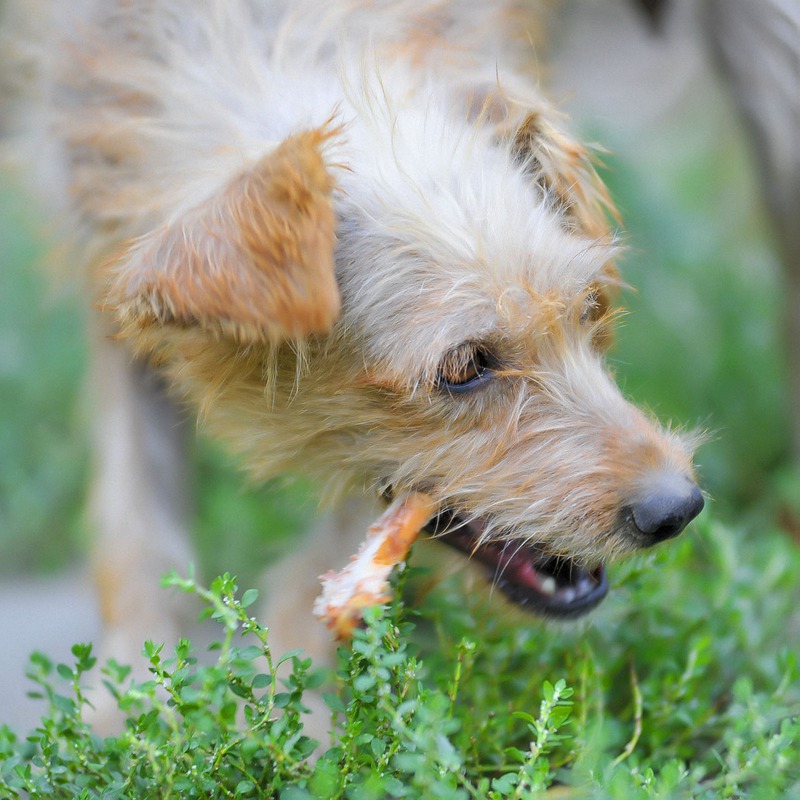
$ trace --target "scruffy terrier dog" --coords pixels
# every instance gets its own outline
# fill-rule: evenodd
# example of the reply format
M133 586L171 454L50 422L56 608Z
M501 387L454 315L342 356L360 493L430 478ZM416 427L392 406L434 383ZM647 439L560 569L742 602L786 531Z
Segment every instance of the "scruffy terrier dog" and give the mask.
M40 7L29 82L24 135L35 150L40 182L69 219L80 261L91 272L98 313L95 365L97 478L93 498L98 574L109 631L130 639L158 636L165 618L162 599L147 589L170 564L186 561L177 417L142 364L145 359L197 408L206 428L232 445L258 479L292 471L310 475L339 499L360 494L383 500L422 494L434 505L427 529L481 565L510 599L546 616L575 617L595 607L607 593L605 562L676 536L704 505L691 466L692 438L663 428L624 399L605 367L616 285L613 209L585 151L568 135L561 115L542 96L533 72L531 15L512 2L401 0L395 2L280 0L83 0ZM272 582L272 633L281 646L313 646L311 607L319 573L352 552L343 543L366 529L336 511Z

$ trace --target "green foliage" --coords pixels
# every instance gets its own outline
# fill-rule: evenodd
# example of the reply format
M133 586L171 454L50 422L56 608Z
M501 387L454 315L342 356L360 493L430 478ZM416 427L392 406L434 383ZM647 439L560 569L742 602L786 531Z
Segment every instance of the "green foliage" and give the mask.
M708 429L713 434L698 456L704 486L717 497L741 506L771 491L770 473L788 454L788 396L785 363L783 278L781 267L771 247L768 227L761 214L760 193L748 164L736 119L716 125L718 135L710 149L681 141L654 143L656 150L627 160L608 156L604 176L623 216L627 249L621 264L624 279L634 289L624 291L621 300L630 313L622 318L612 359L622 385L637 402L654 410L661 420ZM598 138L629 157L630 142L614 146L612 132L603 132ZM705 126L714 112L705 112L700 121ZM685 125L672 134L685 136ZM715 109L723 119L725 110Z
M34 245L33 231L19 198L0 192L0 419L0 545L3 555L0 573L15 574L23 569L56 567L77 550L80 537L80 514L86 466L85 429L75 409L85 359L82 337L82 316L62 285L46 292L44 275L35 268L44 247Z
M127 720L120 735L100 740L87 720L94 661L89 645L76 645L73 663L54 666L42 654L32 657L30 675L48 707L37 730L21 739L5 727L0 734L0 797L79 798L261 797L285 800L423 798L503 800L546 796L585 798L779 798L800 793L800 653L796 633L800 624L794 596L800 553L781 536L766 532L757 542L712 521L674 546L623 570L622 582L590 625L549 628L526 617L509 618L486 594L465 595L459 581L449 580L426 592L423 612L412 625L408 605L427 578L414 568L401 575L406 600L371 612L350 648L341 648L334 684L298 652L277 659L269 650L268 631L249 615L258 594L250 589L237 598L235 581L224 575L205 590L191 578L168 577L167 584L198 594L222 630L215 665L201 666L185 640L166 658L161 645L146 643L144 651L152 678L146 683L131 682L128 668L111 663L103 669L104 683ZM323 691L334 724L331 742L324 746L303 734L308 691Z
M310 487L299 478L292 482L274 481L262 486L245 485L241 470L218 447L206 440L198 440L195 450L195 483L202 489L197 492L193 529L193 541L197 547L203 574L213 575L223 568L237 575L242 582L256 582L260 577L264 567L285 551L290 540L296 544L298 531L306 529L314 506ZM224 549L224 559L220 558L220 550Z

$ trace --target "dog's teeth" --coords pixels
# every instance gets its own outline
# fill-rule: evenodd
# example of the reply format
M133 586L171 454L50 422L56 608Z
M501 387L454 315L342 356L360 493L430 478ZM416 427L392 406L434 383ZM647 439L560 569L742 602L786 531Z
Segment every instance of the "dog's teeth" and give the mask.
M557 588L557 584L555 578L551 576L547 576L541 581L540 585L540 589L542 593L549 595L555 594Z
M562 602L567 603L571 603L575 599L576 595L576 590L573 588L567 588L561 591L561 598Z

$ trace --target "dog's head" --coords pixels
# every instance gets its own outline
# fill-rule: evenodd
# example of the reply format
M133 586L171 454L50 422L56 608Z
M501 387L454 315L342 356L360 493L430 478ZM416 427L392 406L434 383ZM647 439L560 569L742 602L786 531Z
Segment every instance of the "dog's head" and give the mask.
M179 387L200 406L212 431L233 443L259 478L287 470L311 473L336 488L366 487L385 494L420 488L436 497L441 509L430 530L488 566L497 582L514 600L553 616L576 616L598 604L607 591L603 562L650 546L679 533L704 505L691 468L692 438L665 430L624 399L605 366L617 276L606 195L584 151L559 130L558 116L541 104L516 105L488 91L477 104L473 95L461 120L447 101L413 105L393 113L360 110L346 128L323 128L291 136L216 192L131 245L108 267L108 299L125 335L171 373Z

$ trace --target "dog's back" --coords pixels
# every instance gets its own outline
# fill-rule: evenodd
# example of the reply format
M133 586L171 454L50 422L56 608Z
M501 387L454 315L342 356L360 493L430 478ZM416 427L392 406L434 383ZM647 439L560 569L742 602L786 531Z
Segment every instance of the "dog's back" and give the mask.
M438 79L469 92L493 85L498 60L520 52L511 11L469 1L450 11L446 4L405 2L380 4L273 2L238 0L200 4L175 0L160 3L87 0L68 4L40 1L9 5L6 32L7 57L17 62L3 71L23 84L24 104L15 116L23 136L14 144L27 150L26 174L40 174L39 187L72 215L77 237L97 249L100 236L110 252L120 242L147 232L166 215L180 213L297 129L319 127L343 102L370 103L362 82L369 81L381 51L406 51L417 67L438 73ZM357 63L372 52L376 63Z

